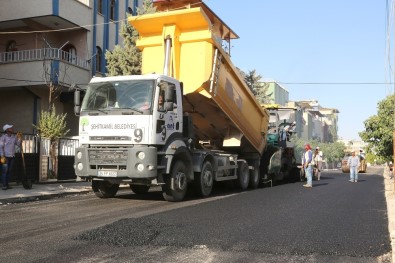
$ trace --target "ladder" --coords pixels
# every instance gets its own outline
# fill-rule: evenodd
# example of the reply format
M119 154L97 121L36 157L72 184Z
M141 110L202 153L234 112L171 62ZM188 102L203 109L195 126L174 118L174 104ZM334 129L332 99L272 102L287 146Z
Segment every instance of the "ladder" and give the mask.
M210 93L213 93L214 91L214 97L217 94L218 82L220 67L222 63L222 54L218 52L218 49L215 49L214 59L213 64L212 74L210 80Z

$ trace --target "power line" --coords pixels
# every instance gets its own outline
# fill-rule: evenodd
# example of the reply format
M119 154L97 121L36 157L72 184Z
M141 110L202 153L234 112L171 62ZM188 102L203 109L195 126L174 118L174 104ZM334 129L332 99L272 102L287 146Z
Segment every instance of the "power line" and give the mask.
M15 34L23 34L42 33L46 33L57 32L68 31L77 30L83 28L87 29L94 26L98 26L103 25L117 23L128 20L127 19L127 18L119 20L106 23L101 23L89 25L79 26L72 27L60 29L44 30L26 31L17 31L11 32L13 31L7 32L0 32L0 35Z
M32 80L18 79L8 78L4 78L0 77L1 80L17 81L21 81L32 82L43 82L43 80Z
M290 85L386 85L393 84L395 83L387 82L287 82L273 81L270 83L276 83Z
M290 82L270 81L263 81L266 83L275 83L291 85L384 85L395 84L395 83L383 82ZM8 78L0 77L1 80L17 81L36 82L42 82L42 80L32 80L20 79Z

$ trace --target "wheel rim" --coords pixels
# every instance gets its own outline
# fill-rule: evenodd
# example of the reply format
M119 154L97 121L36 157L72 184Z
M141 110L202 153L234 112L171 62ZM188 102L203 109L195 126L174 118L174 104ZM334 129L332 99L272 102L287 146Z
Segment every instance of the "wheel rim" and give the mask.
M213 176L211 171L209 170L205 170L204 172L203 179L203 183L204 187L208 188L212 186L213 180Z
M175 182L175 190L179 191L183 191L186 187L187 184L186 175L184 172L180 171L178 171L175 177L174 184Z

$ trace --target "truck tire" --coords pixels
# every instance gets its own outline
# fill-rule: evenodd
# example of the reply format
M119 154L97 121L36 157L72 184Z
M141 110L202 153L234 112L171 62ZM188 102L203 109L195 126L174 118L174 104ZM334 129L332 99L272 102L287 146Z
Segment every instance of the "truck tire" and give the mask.
M258 188L260 183L262 179L261 178L259 164L256 163L258 162L254 162L254 169L250 171L249 188L254 189Z
M171 174L164 177L165 184L162 187L163 196L166 201L175 202L183 200L186 194L187 190L187 181L186 168L185 163L178 159L174 164L170 173Z
M199 196L204 197L206 197L210 195L212 191L214 180L214 174L213 170L212 165L209 161L205 161L203 165L200 173L196 173L195 176L194 185L197 192Z
M97 197L102 198L111 198L115 196L119 188L119 184L114 184L107 181L103 181L93 180L92 183L92 187L93 191Z
M137 185L131 184L129 185L131 190L136 194L146 194L149 190L150 186L146 185Z
M250 180L248 164L245 162L239 162L238 174L237 177L237 187L241 189L243 191L247 189L249 184L249 178Z

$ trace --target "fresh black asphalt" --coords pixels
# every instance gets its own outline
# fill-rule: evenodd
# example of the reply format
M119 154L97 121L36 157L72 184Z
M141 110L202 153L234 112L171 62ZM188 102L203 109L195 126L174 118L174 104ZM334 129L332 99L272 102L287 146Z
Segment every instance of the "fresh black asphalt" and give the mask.
M375 257L391 252L383 178L381 175L367 174L360 174L360 182L354 183L348 182L348 175L337 172L325 172L320 181L314 181L312 189L302 187L302 182L284 184L245 192L209 202L136 219L128 218L79 235L76 239L91 243L121 247L146 245L151 246L167 246L183 248L205 247L227 251L245 251L278 255L310 255L314 254L359 257ZM213 194L221 195L233 192L219 190Z

